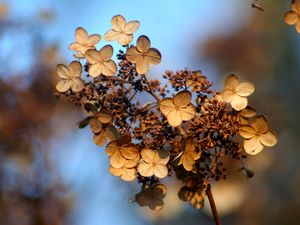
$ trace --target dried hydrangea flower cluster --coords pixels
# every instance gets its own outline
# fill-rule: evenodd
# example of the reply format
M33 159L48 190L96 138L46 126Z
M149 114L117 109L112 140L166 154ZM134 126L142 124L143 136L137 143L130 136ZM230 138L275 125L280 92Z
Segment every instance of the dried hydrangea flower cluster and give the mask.
M284 19L286 24L290 25L294 25L297 32L300 33L300 0L292 0L290 7L290 11L287 12Z
M138 37L135 45L130 44L133 40L133 34L140 26L139 21L131 21L127 23L124 17L117 15L112 18L112 28L104 36L105 41L116 41L121 45L117 55L113 55L113 46L105 45L98 51L95 45L100 41L101 36L96 34L90 35L82 28L77 28L75 32L76 42L72 43L69 48L75 52L74 57L82 59L83 65L77 60L68 65L57 65L57 73L61 79L56 87L59 96L64 96L70 101L83 108L87 116L79 123L79 127L83 128L89 125L94 136L95 145L102 146L106 145L106 151L110 164L109 172L114 176L120 177L124 181L137 181L142 184L141 192L135 195L135 201L142 206L148 206L156 211L163 207L163 199L167 193L167 188L160 182L163 178L173 175L184 184L179 191L179 198L188 202L197 209L203 207L203 200L210 182L226 178L228 172L223 163L224 156L241 163L241 169L249 173L242 160L246 157L245 152L252 155L259 153L265 147L270 147L275 145L277 141L275 134L269 128L268 122L264 116L257 116L254 108L248 105L247 97L254 93L254 86L251 82L240 81L235 74L229 75L225 81L224 89L221 93L211 90L212 83L208 81L201 71L191 71L187 69L175 72L167 71L163 74L164 82L148 79L146 74L152 66L161 63L161 55L159 51L151 46L150 39L144 35ZM144 102L145 94L149 94L152 100L148 102ZM237 137L244 138L242 145ZM85 72L85 77L81 76L83 67Z

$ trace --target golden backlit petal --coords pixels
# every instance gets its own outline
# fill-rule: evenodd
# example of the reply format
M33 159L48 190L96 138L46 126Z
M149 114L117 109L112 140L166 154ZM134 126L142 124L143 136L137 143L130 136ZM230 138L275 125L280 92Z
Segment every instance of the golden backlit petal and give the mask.
M241 125L248 125L249 123L248 119L244 117L240 117L239 120Z
M60 77L64 79L68 79L71 75L71 71L70 70L66 65L62 64L58 64L56 68L56 72L58 75Z
M116 63L112 60L108 60L110 61L104 62L101 64L101 70L103 75L108 76L113 76L117 71L117 67Z
M75 34L75 38L77 42L81 44L85 44L88 40L88 35L87 31L83 28L82 27L78 27L77 29L76 27Z
M256 133L256 131L252 126L248 125L244 125L240 127L239 130L239 134L244 138L249 139L254 137Z
M98 146L101 146L105 145L105 144L107 140L106 134L105 130L103 130L98 134L94 134L93 139L94 143Z
M179 110L176 110L176 109L172 111L168 114L167 118L168 122L171 126L175 127L179 126L182 122L181 113L180 114Z
M102 68L103 68L102 64L98 63L94 64L93 64L89 66L89 75L95 78L96 77L100 76L102 72Z
M76 77L77 78L73 78L71 82L71 90L74 92L78 92L82 90L83 86L82 80L80 78Z
M297 32L300 33L300 19L296 22L295 27Z
M99 111L96 115L97 119L103 123L110 123L112 122L112 118L111 115L108 114L108 113L100 111L100 113Z
M158 184L154 186L153 189L153 196L154 196L159 199L163 199L166 196L167 192L167 188L162 184Z
M113 47L110 45L105 45L104 47L99 50L100 56L101 54L100 61L106 61L110 60L113 54Z
M139 161L140 161L140 155L138 154L134 159L126 160L125 165L124 163L124 167L128 168L132 168L137 166Z
M169 162L170 156L170 155L168 151L159 149L155 154L153 160L154 163L159 164L157 163L165 165Z
M269 147L273 147L277 143L277 139L276 135L273 131L269 130L266 133L261 135L260 138L261 143L265 146Z
M129 144L125 146L122 146L120 151L122 155L123 158L128 159L132 159L136 158L139 153L139 151L138 147L134 144Z
M286 13L284 19L285 23L289 25L294 25L299 19L298 15L297 13L293 11L290 11Z
M117 39L119 44L124 46L127 45L131 43L133 39L133 35L131 34L127 34L123 33L124 34L120 34L118 37L118 39Z
M156 65L160 63L161 61L161 54L158 50L154 48L150 48L146 54L145 55L148 59L149 64Z
M76 59L77 58L80 59L85 57L85 55L79 51L77 52L73 55Z
M195 115L196 110L193 104L189 104L188 106L183 108L184 107L180 107L180 108L179 112L181 113L181 117L183 121L187 121L193 119Z
M251 123L251 125L256 131L258 133L262 134L267 132L269 128L268 121L266 117L262 115L261 116L257 116Z
M126 59L131 62L134 63L136 63L136 59L139 57L142 57L140 52L138 52L137 48L135 46L131 46L131 47L127 49L126 54Z
M248 103L247 99L246 97L242 97L238 95L235 95L232 99L232 101L230 103L233 108L237 111L239 111L245 108L246 108L246 107Z
M254 107L253 109L253 107L248 105L247 107L239 112L239 115L246 118L250 118L255 116L256 115L256 111Z
M195 146L192 140L193 139L188 139L185 144L185 152L194 152L195 150Z
M185 170L190 171L193 169L193 166L195 162L194 157L193 159L192 155L188 154L184 154L182 157L182 164L185 169Z
M118 38L120 34L120 32L118 31L113 30L109 30L108 32L104 34L104 39L107 41L112 41L118 39Z
M163 178L167 176L168 174L168 170L166 165L158 164L157 163L154 167L154 175L158 178Z
M65 92L70 89L71 85L71 81L68 79L63 79L59 80L56 86L57 91L61 92Z
M140 74L145 74L149 69L149 63L147 57L143 56L139 56L141 57L137 57L135 58L136 64L136 71Z
M136 169L132 168L127 168L123 167L122 169L122 173L120 177L122 180L127 181L131 181L135 180L136 176L135 177Z
M98 53L98 51L94 49L89 49L91 50L87 50L85 54L85 56L87 60L90 64L95 64L99 62L102 58L100 57L102 57L100 53L99 51Z
M171 98L166 98L162 100L161 100L159 104L160 111L165 115L167 116L171 111L175 110L175 106L173 102L173 99Z
M254 85L250 82L242 82L236 87L236 91L239 96L246 97L252 94L255 90L255 89Z
M184 107L190 104L191 102L192 95L191 94L189 91L182 91L177 94L176 95L174 98L174 104L179 107Z
M251 155L255 155L259 153L263 150L264 146L262 145L259 137L258 136L254 136L254 137L248 140L244 140L244 145L243 145L246 152L247 153Z
M93 117L94 118L91 118L89 122L91 129L94 133L99 133L102 129L102 125L101 120L100 122L97 118Z
M68 48L70 49L68 50L76 51L80 51L80 50L82 46L82 45L76 42L74 42L70 44Z
M227 77L224 83L224 90L228 89L234 91L235 91L236 88L239 84L240 83L238 77L234 74L232 74L228 76Z
M114 141L112 141L107 145L105 150L108 155L108 156L112 156L116 151L119 151L118 147L117 142L115 139Z
M133 34L138 28L139 30L140 24L140 22L135 20L133 21L131 21L126 24L125 29L125 33L128 34Z
M146 162L151 164L151 162L152 164L156 153L151 149L147 148L143 148L145 149L142 149L141 154L142 159Z
M123 158L119 150L115 151L110 157L110 163L112 167L116 168L120 168L124 166L126 159Z
M294 0L292 4L291 5L291 9L296 12L299 13L300 13L300 1L298 0Z
M112 25L112 28L116 31L124 31L126 26L126 22L125 18L121 15L117 15L113 17L111 21Z
M70 76L73 77L80 77L82 72L82 67L80 62L76 61L72 61L69 65L70 73L71 71Z
M138 165L137 169L140 174L145 177L150 177L154 175L154 170L153 165L145 162L142 162Z
M117 176L121 176L123 171L123 169L121 168L115 168L111 166L110 165L109 172L112 174L110 175Z
M222 100L228 103L230 103L235 95L234 96L234 92L231 90L228 89L224 90L221 94Z
M150 39L146 36L145 35L141 35L137 40L137 46L136 46L138 51L142 53L146 53L149 49L151 45Z
M100 43L101 37L101 36L97 34L93 34L89 36L88 39L87 44L93 46L97 45L98 43L99 41Z

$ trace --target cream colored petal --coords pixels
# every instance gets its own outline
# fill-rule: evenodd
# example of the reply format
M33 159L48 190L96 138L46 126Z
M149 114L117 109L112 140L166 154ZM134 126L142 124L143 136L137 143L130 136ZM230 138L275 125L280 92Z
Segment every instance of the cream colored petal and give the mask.
M239 84L240 83L238 77L236 75L232 74L228 76L227 77L224 84L224 88L225 90L228 89L234 91Z
M168 151L159 149L157 152L156 151L153 159L154 164L155 163L157 163L165 165L169 162L170 156L169 152Z
M71 81L68 79L63 79L59 80L56 86L57 91L61 92L65 92L70 89L71 85Z
M70 76L73 77L80 77L82 72L82 67L80 62L76 61L72 61L69 65L70 73L71 71Z
M125 165L124 163L124 167L128 168L132 168L137 166L139 161L140 161L140 155L138 154L134 159L126 160Z
M56 68L56 72L58 75L60 77L64 79L68 79L71 75L71 71L70 70L66 65L62 64L58 64Z
M263 149L264 148L260 141L260 138L257 136L254 137L248 140L244 140L244 148L247 153L251 155L255 155L261 152Z
M300 16L297 22L296 21L295 27L297 32L300 33Z
M251 125L257 132L258 133L262 134L267 132L269 128L268 121L266 117L262 115L263 116L259 116L254 119L251 123Z
M77 78L73 78L71 82L71 90L74 92L78 92L82 90L83 86L82 80L81 79L76 77Z
M116 168L120 168L124 166L126 159L123 158L120 152L121 151L115 151L112 155L111 157L110 155L110 163L112 167Z
M189 91L182 91L178 93L174 98L174 104L179 107L181 106L184 107L190 104L191 102L192 95L191 94Z
M101 121L100 121L95 117L94 117L90 119L89 123L91 130L95 133L99 133L102 129L102 125Z
M95 63L97 64L93 64L89 66L89 75L95 78L96 77L100 76L102 72L102 69L103 67L101 63Z
M188 106L183 108L184 107L180 107L180 108L179 112L181 113L181 117L183 121L187 121L193 119L195 115L196 110L194 106L195 105L189 104Z
M180 114L179 110L176 110L176 109L172 111L168 114L167 118L168 122L171 126L175 127L179 126L182 122L181 113Z
M111 166L110 165L109 172L112 174L110 175L117 176L121 176L123 171L123 169L121 168L115 168Z
M149 177L154 175L154 170L153 165L145 162L141 162L141 164L140 162L137 168L137 170L142 176L146 177Z
M157 163L154 167L154 175L159 178L163 178L167 176L168 174L168 170L166 165L158 164Z
M75 38L77 42L81 44L85 44L88 40L88 35L87 31L83 28L82 27L78 27L75 31Z
M148 58L144 56L139 56L141 57L137 57L135 58L136 64L136 69L139 74L145 74L149 69L149 65Z
M154 48L150 48L146 54L145 54L148 58L149 64L156 65L160 63L161 61L161 54L158 50Z
M254 85L250 82L242 82L237 86L236 91L236 92L239 96L246 97L252 94L255 90L255 89Z
M173 99L171 98L166 98L162 100L161 100L159 104L160 111L165 115L167 116L172 110L175 110L175 106L173 102Z
M225 90L221 93L222 100L228 103L230 103L232 100L235 94L234 93L232 90L227 89Z
M120 32L118 31L113 30L109 30L108 32L104 34L104 39L107 41L112 41L118 39L118 38L120 34Z
M240 127L239 130L239 134L244 138L249 139L254 137L256 133L256 131L252 126L248 125L244 125Z
M139 156L139 150L137 146L133 144L130 144L126 146L122 146L121 150L120 151L122 155L123 158L128 159L133 159L137 157L138 154Z
M269 130L269 131L266 132L268 133L263 134L260 136L260 140L263 145L268 147L272 147L272 146L276 145L277 141L277 139L276 135L273 131Z
M82 46L82 45L76 42L74 42L69 45L69 50L76 51L80 51L80 50Z
M230 103L233 108L237 111L239 111L245 108L246 108L246 107L248 103L247 99L246 97L242 97L238 95L234 95L234 96L231 102Z
M107 145L105 150L108 155L108 156L112 156L115 152L119 150L117 145L117 141L115 140L113 141L112 141Z
M101 58L102 56L99 51L98 51L94 49L89 49L91 50L86 51L85 56L87 60L90 64L95 64L99 62L102 58Z
M136 63L136 59L139 57L141 57L141 53L139 52L138 51L136 47L135 46L131 46L131 47L127 49L126 54L126 59L129 61L133 63Z
M83 54L79 51L80 52L76 52L73 56L76 58L80 59L85 57L84 54Z
M119 35L117 41L118 39L118 42L119 44L124 46L129 44L131 43L133 39L133 35L131 34L127 34L123 33Z
M151 164L152 163L156 153L151 149L147 148L143 148L145 149L142 149L141 154L142 159L146 162Z
M250 118L255 116L256 115L256 111L254 107L253 109L253 107L248 105L247 107L239 112L239 115L246 118Z
M135 177L136 169L132 168L127 168L123 167L122 170L122 175L120 177L122 180L127 181L131 181L135 180L136 176Z
M111 115L107 114L109 113L101 112L101 111L96 114L97 119L103 123L108 123L112 122L112 118Z
M113 76L117 71L117 67L116 63L112 60L108 60L110 61L104 62L101 64L101 70L103 75L108 76Z
M97 45L98 43L99 41L100 43L101 37L101 36L97 34L93 34L89 36L88 39L87 44L93 46Z
M107 45L105 46L99 50L99 52L101 56L99 59L101 60L99 61L106 61L110 60L113 54L113 47L111 45Z
M128 34L133 34L140 26L140 22L135 20L136 21L131 21L126 24L125 29L125 33Z
M188 154L184 154L182 157L182 164L185 169L185 170L190 171L193 169L193 166L195 162L194 157L193 159L192 155Z
M116 31L124 31L126 26L126 22L125 18L121 15L117 15L113 17L111 21L112 25L112 28Z
M94 143L99 146L101 146L105 145L105 144L107 141L106 133L103 129L99 134L94 134L93 139Z
M139 52L144 53L146 53L149 49L151 45L150 39L147 36L143 35L141 36L137 39L137 46L136 46Z
M297 13L293 11L290 11L286 13L284 19L285 23L287 23L289 25L294 25L298 20L298 15Z

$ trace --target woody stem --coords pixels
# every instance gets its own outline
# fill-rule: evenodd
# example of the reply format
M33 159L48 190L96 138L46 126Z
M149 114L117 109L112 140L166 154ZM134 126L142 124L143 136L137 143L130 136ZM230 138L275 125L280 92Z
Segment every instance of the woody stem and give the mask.
M216 206L214 200L213 195L211 190L211 186L209 183L206 191L209 201L211 209L215 222L216 225L222 225L221 222L220 218L218 214Z

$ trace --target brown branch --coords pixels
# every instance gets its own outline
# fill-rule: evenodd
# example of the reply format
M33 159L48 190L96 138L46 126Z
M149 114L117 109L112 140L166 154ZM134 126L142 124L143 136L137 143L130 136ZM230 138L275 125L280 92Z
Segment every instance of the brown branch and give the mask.
M211 186L209 183L206 191L209 201L211 209L215 222L216 225L222 225L221 222L220 218L218 214L216 206L214 200L213 195L211 191Z

